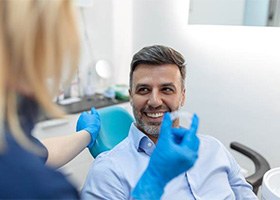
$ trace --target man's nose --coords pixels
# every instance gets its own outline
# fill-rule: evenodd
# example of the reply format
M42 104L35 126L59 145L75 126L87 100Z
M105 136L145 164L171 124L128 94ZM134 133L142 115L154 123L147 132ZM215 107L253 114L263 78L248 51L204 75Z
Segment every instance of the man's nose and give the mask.
M152 92L149 97L148 101L148 105L155 108L156 107L160 106L161 104L162 106L162 99L160 95L157 91L153 92Z

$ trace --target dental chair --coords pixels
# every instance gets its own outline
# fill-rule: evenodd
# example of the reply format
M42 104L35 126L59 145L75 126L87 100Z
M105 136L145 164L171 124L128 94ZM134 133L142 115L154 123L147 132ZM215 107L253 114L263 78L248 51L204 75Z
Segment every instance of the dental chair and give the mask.
M255 151L246 146L241 144L237 142L231 142L230 145L231 149L232 149L242 154L247 157L254 163L255 171L253 174L247 177L246 176L246 181L250 184L251 184L253 188L253 191L256 195L258 192L258 190L262 183L263 177L266 172L270 169L270 166L266 159L261 155Z
M125 109L118 106L112 106L103 108L97 110L100 116L101 122L101 129L93 148L90 149L90 152L95 159L99 154L103 152L111 149L125 138L128 134L131 124L134 120L133 118ZM233 142L229 145L232 149L242 154L251 159L254 164L255 168L255 173L247 177L246 178L247 182L252 185L254 193L257 194L259 187L262 183L262 180L265 173L267 171L270 169L269 163L267 162L265 158L255 151L249 148L248 147L237 142Z
M133 121L133 119L131 115L123 108L118 106L109 106L111 107L107 107L99 109L96 111L100 114L101 125L99 134L94 145L90 150L90 152L94 158L98 156L100 153L111 149L124 139L128 134L130 127L130 126Z

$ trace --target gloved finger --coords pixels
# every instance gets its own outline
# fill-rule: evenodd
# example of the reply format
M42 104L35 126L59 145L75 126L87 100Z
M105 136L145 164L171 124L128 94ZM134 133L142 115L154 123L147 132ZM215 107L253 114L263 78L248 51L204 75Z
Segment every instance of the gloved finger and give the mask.
M172 128L172 132L174 140L176 143L177 144L181 144L182 141L185 135L189 133L186 133L189 131L183 128Z
M91 114L95 116L99 121L100 119L100 118L99 114L95 108L93 106L91 109Z
M188 147L195 151L198 151L200 142L199 138L198 138L196 134L192 141L191 145L192 146Z
M93 107L91 107L91 114L93 114L97 113L96 109Z
M192 122L189 132L188 130L188 134L185 135L182 142L183 144L188 146L189 148L193 149L197 149L198 147L199 142L197 142L198 139L196 135L198 128L199 120L196 114L194 114L192 121Z
M189 130L185 128L173 128L172 133L177 137L183 137L191 132L193 132L195 135L198 128L198 122L199 122L198 118L196 114L194 114L192 119L192 123L190 129L191 130Z
M82 121L85 115L87 115L87 111L86 113L85 111L81 113L78 119L76 126L76 131L80 131L82 129L81 125L82 127Z
M199 139L196 134L192 134L190 132L189 130L182 128L176 129L174 127L172 132L174 137L174 142L179 145L186 146L190 149L197 151L199 147ZM184 138L188 138L188 140L186 143L186 139L183 143ZM191 134L193 136L193 137L190 138Z
M85 112L82 112L80 119L83 120L87 117L85 116L88 116L90 114L86 111L83 111Z
M181 128L172 128L172 134L177 137L183 137L190 131L185 128L179 127Z
M163 138L170 137L171 133L172 125L172 121L170 115L170 113L165 113L162 121L160 130L160 134L159 138Z
M190 132L194 134L196 134L199 124L199 119L197 115L195 113L193 116L192 123L190 128Z
M190 131L190 135L189 136L192 141L190 148L192 148L194 150L198 150L199 146L199 140L197 136L197 132L199 124L199 119L196 114L194 114L193 121Z

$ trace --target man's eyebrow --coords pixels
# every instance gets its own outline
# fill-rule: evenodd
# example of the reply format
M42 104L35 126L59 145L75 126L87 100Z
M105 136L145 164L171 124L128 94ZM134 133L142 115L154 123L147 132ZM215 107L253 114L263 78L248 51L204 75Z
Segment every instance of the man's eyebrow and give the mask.
M172 82L168 83L164 83L160 85L162 86L170 86L175 87L175 84Z
M140 87L149 87L149 85L147 84L142 84L140 83L135 86L136 89Z
M167 87L167 86L171 87L175 87L175 84L173 82L170 82L166 83L160 84L160 87ZM135 86L135 90L136 89L143 87L150 87L150 85L148 84L143 83L139 83Z

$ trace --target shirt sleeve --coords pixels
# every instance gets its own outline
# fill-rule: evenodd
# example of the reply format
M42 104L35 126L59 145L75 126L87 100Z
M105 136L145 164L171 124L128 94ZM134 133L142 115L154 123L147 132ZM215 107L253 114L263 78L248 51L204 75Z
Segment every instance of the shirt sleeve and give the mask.
M225 147L223 147L225 150L227 154L231 167L231 169L228 174L229 182L233 191L235 195L236 200L258 200L257 196L254 193L252 189L252 186L247 182L245 178L241 172L241 168L240 167L234 158L230 153Z
M36 138L34 136L30 136L30 140L36 145L39 147L42 152L39 157L40 157L43 162L46 163L46 162L48 158L48 151L46 147Z
M123 184L124 179L121 176L122 173L118 170L116 166L109 160L95 160L91 167L83 188L82 190L81 197L83 199L92 199L109 200L107 199L114 200L122 200L129 199L130 197L130 193L127 188L125 191Z

